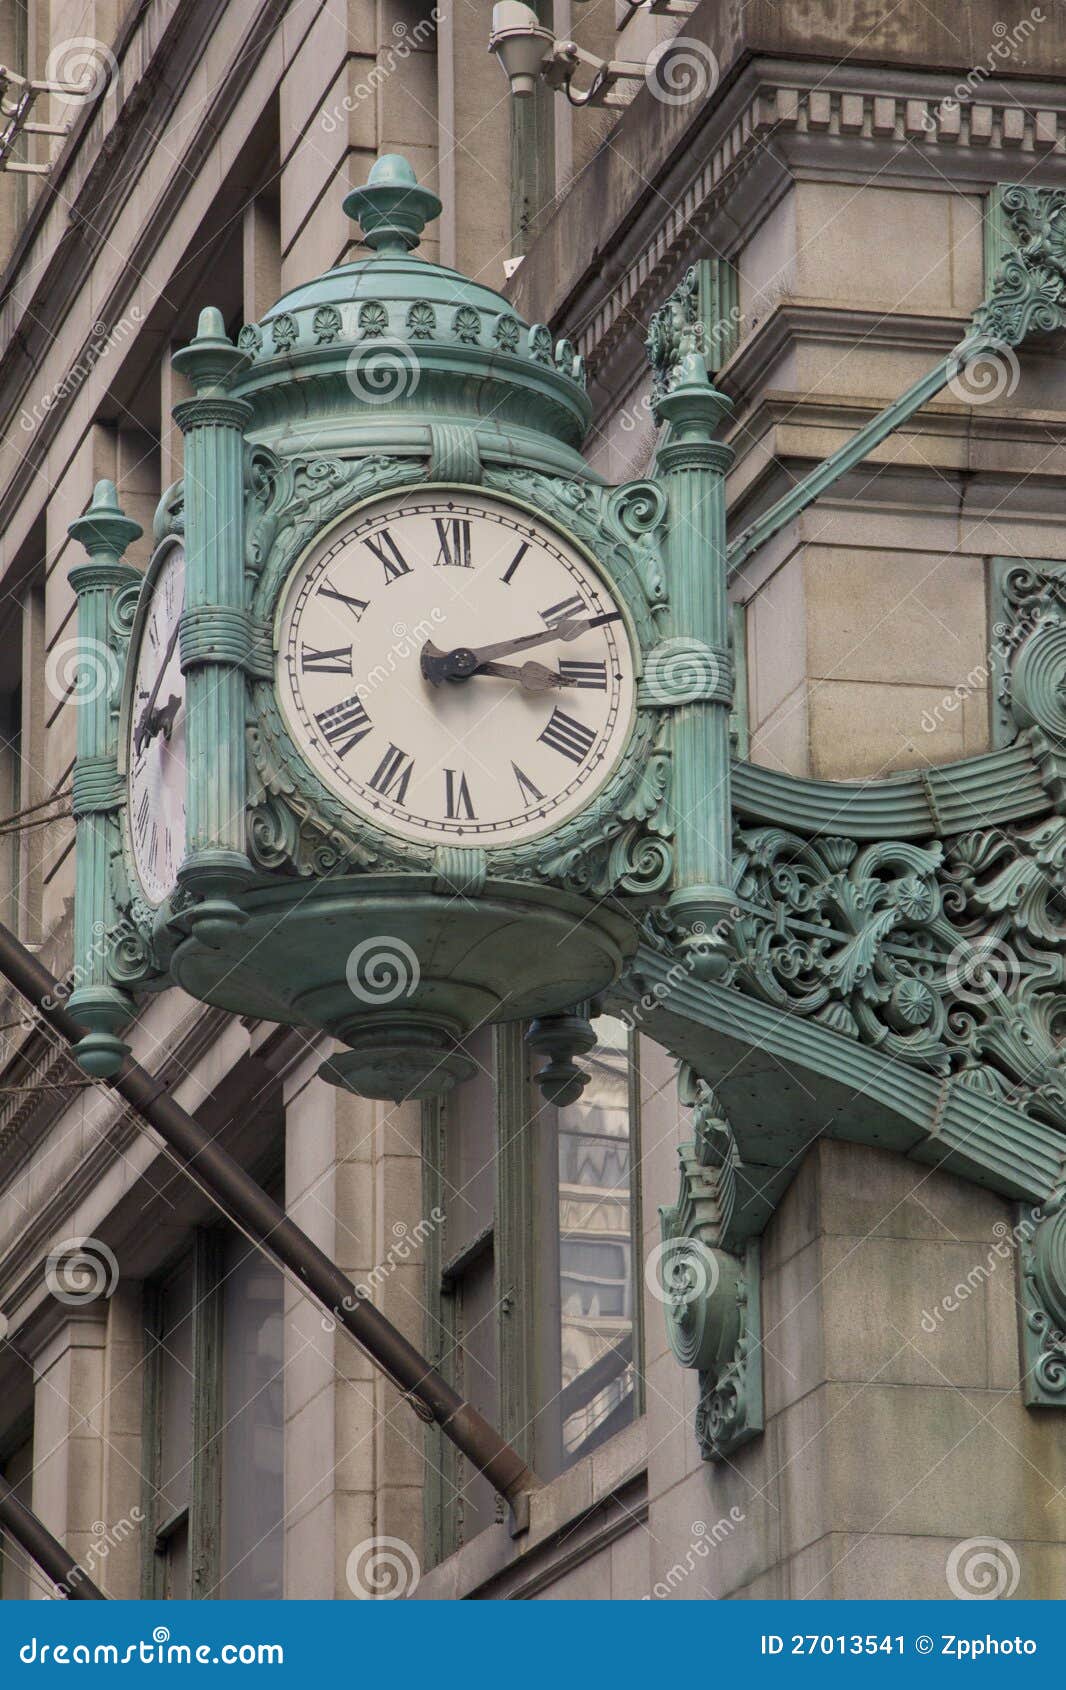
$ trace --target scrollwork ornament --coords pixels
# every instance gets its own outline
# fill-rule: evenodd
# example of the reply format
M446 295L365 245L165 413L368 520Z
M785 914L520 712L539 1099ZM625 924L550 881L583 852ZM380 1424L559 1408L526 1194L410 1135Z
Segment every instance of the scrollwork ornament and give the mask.
M1066 1202L1061 1185L1041 1209L1022 1213L1014 1234L1020 1241L1022 1337L1023 1343L1023 1395L1029 1407L1061 1407L1066 1405Z
M658 482L645 480L626 483L614 490L609 499L608 508L610 519L616 524L623 535L633 538L659 529L666 520L667 510L666 495Z
M697 350L702 339L699 311L698 272L691 266L678 285L664 303L651 317L645 344L653 375L653 398L657 400L670 390L681 356L686 335L694 336Z
M1066 191L1012 185L1003 191L1000 204L1013 244L1002 260L987 301L976 312L972 325L976 334L1016 346L1033 332L1053 332L1066 325Z
M108 608L108 625L113 645L121 659L129 642L142 586L141 581L136 581L121 589L113 595Z
M164 975L162 959L157 954L154 939L156 912L145 903L128 858L128 849L120 814L109 819L110 895L116 919L107 934L106 965L115 986L131 989L159 984Z
M107 965L109 974L116 985L130 987L140 984L156 972L150 946L137 926L127 922L119 927L111 938L107 954Z
M170 485L163 493L157 506L153 521L153 538L156 544L171 536L184 534L184 481L180 479Z
M735 829L734 878L739 912L722 940L727 985L790 1013L811 1017L834 1032L941 1075L953 1075L961 1085L1066 1130L1066 911L1060 891L1066 877L1066 817L1054 815L1032 825L981 829L923 847L891 839L864 846L844 837L805 838L780 828Z
M249 855L253 861L265 870L276 870L287 866L297 859L300 833L299 822L287 805L270 796L248 812Z
M1066 622L1043 620L1023 640L1014 655L1010 670L1012 711L1021 725L1037 727L1057 742L1066 744Z

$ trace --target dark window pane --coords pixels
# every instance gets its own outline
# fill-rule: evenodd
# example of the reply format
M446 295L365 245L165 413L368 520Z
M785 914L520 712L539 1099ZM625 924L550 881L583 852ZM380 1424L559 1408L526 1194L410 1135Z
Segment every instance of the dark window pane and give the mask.
M280 1599L282 1595L284 1494L283 1489L283 1278L244 1238L233 1238L227 1247L223 1288L223 1507L221 1596L228 1599Z

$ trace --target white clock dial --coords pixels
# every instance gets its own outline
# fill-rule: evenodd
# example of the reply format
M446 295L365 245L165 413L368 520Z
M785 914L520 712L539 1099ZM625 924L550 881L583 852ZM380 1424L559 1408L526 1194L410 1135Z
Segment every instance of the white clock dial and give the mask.
M185 553L181 543L170 544L155 566L147 608L142 621L130 702L127 747L127 821L133 861L147 902L157 905L174 890L176 872L185 850L185 682L180 665L178 630L184 602Z
M605 581L580 552L520 508L464 490L425 489L364 510L323 540L296 571L279 611L278 693L290 732L313 769L333 792L376 825L416 841L494 847L518 844L555 828L587 804L613 771L630 735L635 697L635 659L623 614Z

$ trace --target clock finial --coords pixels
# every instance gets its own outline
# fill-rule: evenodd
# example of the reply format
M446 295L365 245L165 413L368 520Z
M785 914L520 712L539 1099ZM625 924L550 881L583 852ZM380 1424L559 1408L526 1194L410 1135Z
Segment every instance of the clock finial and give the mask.
M405 254L418 246L425 224L441 215L442 202L435 193L419 184L410 162L400 154L386 154L378 158L371 170L366 184L351 191L343 202L345 212L360 224L364 243L379 254Z

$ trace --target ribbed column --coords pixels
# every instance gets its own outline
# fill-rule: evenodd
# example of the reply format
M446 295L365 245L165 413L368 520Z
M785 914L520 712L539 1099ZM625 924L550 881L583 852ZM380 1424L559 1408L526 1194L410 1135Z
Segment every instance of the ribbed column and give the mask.
M77 754L73 779L73 811L76 823L75 988L69 1001L70 1012L90 1030L75 1048L79 1063L90 1073L104 1077L117 1071L128 1048L117 1036L117 1030L132 1018L133 999L112 984L107 965L109 937L119 922L112 891L111 868L118 814L125 799L117 765L117 701L119 667L110 636L110 616L115 594L141 579L138 570L120 561L124 549L143 532L139 524L122 514L113 482L98 482L89 510L70 524L68 532L89 554L89 562L72 567L68 577L78 601L78 667L74 693L77 709Z
M718 970L719 954L711 941L713 930L733 904L732 879L729 721L733 695L733 669L726 584L725 475L733 459L732 449L714 438L732 404L710 384L703 357L690 345L683 350L672 386L658 402L658 413L669 429L655 459L658 478L668 501L664 551L673 615L674 638L659 673L660 684L675 694L671 794L676 861L675 886L668 907L685 935L682 942L699 974L712 977Z
M210 307L200 314L196 339L173 357L174 367L194 385L195 397L175 407L174 415L184 435L186 582L180 638L181 667L186 678L186 743L187 749L186 856L178 872L179 882L202 901L189 913L189 922L208 943L210 929L227 930L244 919L230 899L254 874L246 852L245 668L251 642L245 602L243 528L243 431L252 412L246 402L230 397L225 389L249 359L227 339L220 311Z

